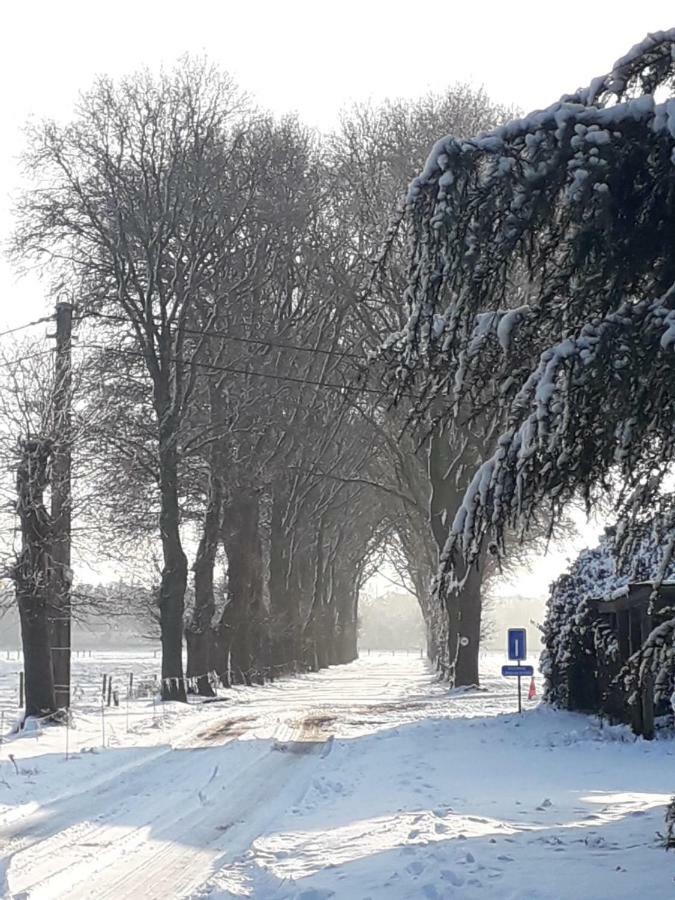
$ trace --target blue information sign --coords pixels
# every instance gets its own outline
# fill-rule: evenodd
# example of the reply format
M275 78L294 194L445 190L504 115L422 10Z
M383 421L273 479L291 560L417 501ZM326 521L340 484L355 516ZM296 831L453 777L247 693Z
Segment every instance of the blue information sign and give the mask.
M520 661L526 659L526 629L518 628L512 628L508 630L508 656L509 660Z
M501 667L502 676L509 677L532 677L534 674L533 666L528 665L522 666L510 666L506 665Z

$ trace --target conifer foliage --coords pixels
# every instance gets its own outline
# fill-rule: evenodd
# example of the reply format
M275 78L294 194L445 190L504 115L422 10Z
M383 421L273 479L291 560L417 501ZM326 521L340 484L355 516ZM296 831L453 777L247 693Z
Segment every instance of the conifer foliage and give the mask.
M407 226L410 251L406 325L386 342L396 394L416 390L419 417L431 410L436 418L461 428L467 417L487 416L495 435L494 449L477 469L450 528L435 590L447 605L489 536L500 553L507 528L515 523L527 527L545 506L555 519L567 501L580 492L591 506L601 489L620 484L619 504L626 510L622 539L629 541L643 509L659 497L662 477L672 464L675 435L675 31L650 34L600 78L551 106L466 141L447 136L435 144L423 170L410 186L402 222Z

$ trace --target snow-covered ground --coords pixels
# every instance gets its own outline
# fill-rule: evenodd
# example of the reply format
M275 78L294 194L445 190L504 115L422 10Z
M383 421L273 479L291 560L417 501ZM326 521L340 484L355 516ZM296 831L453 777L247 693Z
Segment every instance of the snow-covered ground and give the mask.
M262 900L402 900L406 898L575 898L663 898L675 896L675 857L661 849L655 833L662 829L663 808L675 786L675 740L636 741L622 729L601 729L595 721L529 704L521 718L515 714L514 684L499 677L500 655L485 656L483 690L457 693L435 683L417 656L372 654L353 664L261 687L224 693L222 702L164 708L150 699L125 700L129 670L137 681L153 676L159 662L149 653L75 659L73 680L78 686L74 729L52 728L8 739L0 748L0 846L5 898L211 898L253 897ZM0 664L0 702L6 713L15 704L17 660ZM100 711L100 676L111 672L121 695L120 707Z

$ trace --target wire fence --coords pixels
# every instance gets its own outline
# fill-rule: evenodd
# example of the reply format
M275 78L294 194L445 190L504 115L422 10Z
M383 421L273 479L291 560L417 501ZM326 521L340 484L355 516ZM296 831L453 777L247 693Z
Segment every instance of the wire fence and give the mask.
M188 704L195 705L226 699L229 688L224 687L219 674L213 670L196 675L162 679L158 671L160 660L158 651L139 653L117 653L113 651L73 651L72 677L70 686L55 684L56 690L70 688L70 705L68 710L40 717L31 716L23 722L24 692L23 653L19 650L0 650L0 745L10 745L18 739L33 738L38 742L48 726L56 724L63 727L63 747L65 759L72 757L72 730L85 729L89 736L97 735L97 745L104 748L123 742L123 735L152 728L164 728L174 720L177 710L185 708L184 703L177 705L161 701L163 690L171 697L184 691ZM300 661L292 660L285 663L239 673L239 686L259 684L270 679L271 670L290 676L305 670ZM374 650L377 654L422 655L423 650ZM198 694L198 683L207 678L212 695L209 699ZM361 656L370 655L371 649L362 648Z
M72 730L85 729L90 736L98 732L97 745L103 749L119 742L122 735L150 728L165 728L186 705L162 702L163 687L170 698L183 690L190 706L226 699L226 690L217 671L211 671L189 676L162 678L157 670L160 663L159 652L123 655L104 651L73 651L71 685L54 684L57 690L70 690L70 705L68 709L40 717L32 716L23 721L24 689L23 655L20 650L0 650L0 745L11 744L20 739L35 739L37 743L50 725L63 726L64 754L67 760L72 754ZM239 686L252 685L265 681L263 670L253 669L238 673ZM197 684L207 678L212 697L199 696ZM272 668L290 673L301 664L296 660Z
M149 727L163 727L168 720L165 704L158 702L161 693L162 681L158 673L159 657L157 652L125 654L111 652L83 651L73 652L73 672L70 687L70 705L68 710L44 716L31 716L23 723L24 692L23 655L19 650L0 651L0 745L10 744L19 739L34 738L38 742L48 726L56 723L63 726L65 758L71 755L71 729L85 726L89 733L96 723L100 731L100 747L106 747L122 732L128 733L145 724ZM56 689L67 689L65 685L55 684Z

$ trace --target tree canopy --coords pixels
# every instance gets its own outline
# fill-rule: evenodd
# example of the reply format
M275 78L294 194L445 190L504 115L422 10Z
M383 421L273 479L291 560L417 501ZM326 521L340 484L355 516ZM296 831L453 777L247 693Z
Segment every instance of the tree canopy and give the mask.
M650 35L614 65L611 72L553 105L466 141L447 136L435 144L424 168L408 190L404 217L410 246L406 325L386 342L398 393L414 384L420 395L416 415L432 409L438 418L456 423L489 410L489 426L499 435L494 452L477 469L454 520L443 554L443 574L448 575L459 552L472 560L490 531L499 544L509 523L529 522L544 502L557 510L580 490L591 503L598 487L618 482L624 494L643 504L672 463L675 436L675 125L675 30Z

